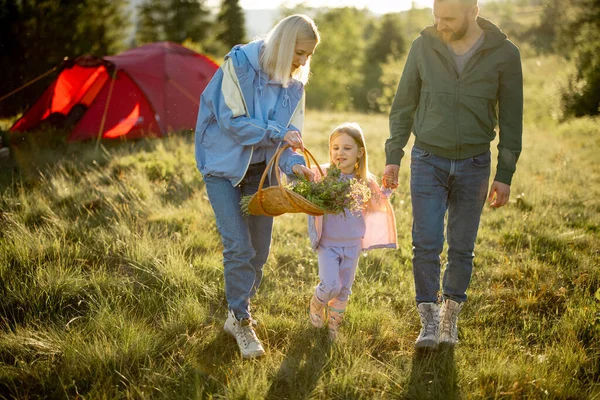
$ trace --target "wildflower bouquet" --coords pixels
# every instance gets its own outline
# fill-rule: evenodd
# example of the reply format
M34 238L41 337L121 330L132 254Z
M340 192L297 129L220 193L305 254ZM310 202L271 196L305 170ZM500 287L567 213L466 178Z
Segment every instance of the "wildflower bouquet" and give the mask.
M341 178L341 171L335 165L331 165L326 176L320 180L312 182L302 178L297 182L289 186L289 189L321 208L327 213L336 214L348 211L352 214L357 215L363 210L365 203L371 198L371 192L367 185L355 178L345 179ZM248 204L252 196L244 196L241 201L241 205L243 213L248 214Z

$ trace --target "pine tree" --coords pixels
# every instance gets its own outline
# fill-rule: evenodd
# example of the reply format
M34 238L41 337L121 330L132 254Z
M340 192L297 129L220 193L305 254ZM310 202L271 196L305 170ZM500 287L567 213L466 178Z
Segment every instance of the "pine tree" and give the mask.
M187 38L197 42L201 42L206 36L210 30L209 11L206 9L204 0L145 0L139 7L139 14L136 38L138 43L145 43L165 40L180 43L184 42Z
M223 0L221 6L220 11L217 18L218 30L217 38L228 48L229 48L237 44L244 43L246 34L245 27L245 19L243 11L239 4L239 0Z
M382 84L380 80L382 73L382 65L392 60L396 60L401 58L405 51L405 43L401 15L400 13L389 13L382 16L374 41L369 45L366 52L365 63L363 64L364 82L364 86L361 94L357 95L357 104L359 108L376 111L380 111L378 99L382 93Z
M123 49L128 25L124 12L127 0L5 0L0 3L0 68L3 78L0 82L0 95L4 95L23 84L39 76L54 67L59 67L66 56L71 58L90 53L102 56L115 53ZM50 75L0 103L0 115L5 116L13 115L26 108L35 101L56 75Z
M318 109L332 109L338 111L353 110L355 106L355 97L356 87L362 85L363 79L363 72L361 67L365 61L365 27L369 26L372 17L367 10L360 10L355 8L346 7L342 8L332 8L323 13L317 14L315 18L315 22L319 28L322 40L316 49L311 62L311 77L306 89L307 97L307 104Z
M566 22L560 29L560 42L561 48L572 49L566 56L574 61L576 72L570 76L566 85L563 89L561 98L565 116L600 115L600 109L600 58L597 54L600 54L600 0L572 0L569 12L565 17Z

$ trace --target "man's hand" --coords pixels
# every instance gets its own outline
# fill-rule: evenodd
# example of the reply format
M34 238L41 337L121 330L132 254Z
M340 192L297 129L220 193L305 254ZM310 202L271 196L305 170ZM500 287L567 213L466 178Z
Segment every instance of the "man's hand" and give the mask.
M495 180L491 186L488 198L488 202L490 202L490 207L494 208L498 208L503 206L508 203L510 195L510 185L496 181Z
M303 177L309 181L314 181L314 178L315 174L308 168L307 167L300 164L295 164L292 168L293 173L297 176L301 178Z
M398 186L398 179L399 165L389 164L385 166L382 182L383 186L390 189L396 189Z

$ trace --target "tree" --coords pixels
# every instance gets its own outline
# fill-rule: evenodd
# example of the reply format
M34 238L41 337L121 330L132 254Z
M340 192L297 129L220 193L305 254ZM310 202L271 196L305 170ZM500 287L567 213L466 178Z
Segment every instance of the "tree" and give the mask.
M596 115L600 114L600 63L600 11L600 0L571 0L570 13L563 16L567 22L560 30L560 48L570 48L574 50L566 56L574 61L576 71L571 74L562 92L561 99L565 116L571 116Z
M221 6L220 11L217 17L218 31L217 37L228 49L237 44L244 43L246 34L245 29L245 20L243 11L239 4L239 0L223 0Z
M0 82L0 95L4 95L55 67L59 67L65 57L75 57L85 54L105 55L114 53L124 48L125 32L129 25L123 10L127 0L2 0L0 4L0 68L3 78ZM0 103L0 116L11 116L26 108L35 101L55 76L55 73L37 82Z
M200 42L205 39L210 29L209 12L206 8L204 0L146 0L139 6L138 27L136 34L136 41L141 44L157 41L172 41L178 43L183 43L186 39L190 39L196 42Z
M406 63L407 54L400 59L396 58L393 54L389 54L385 63L381 65L382 71L379 81L381 85L381 94L377 99L377 108L383 113L389 114L398 86L402 72Z
M363 33L371 18L366 11L347 7L345 8L335 8L319 14L314 18L323 39L317 48L311 62L312 77L307 87L307 104L314 108L323 109L330 109L340 111L354 109L354 95L357 86L363 86L363 74L362 67L365 54L366 43Z
M382 65L400 59L405 52L405 43L402 26L402 18L400 13L389 13L382 16L375 38L368 48L363 66L364 82L362 92L357 98L357 105L362 109L366 110L381 111L378 100L382 93L382 83L380 79L382 75Z
M563 16L567 11L568 6L564 0L545 0L546 2L538 24L527 31L522 35L521 39L531 42L537 51L541 53L550 53L557 50L556 42L560 27L563 20Z

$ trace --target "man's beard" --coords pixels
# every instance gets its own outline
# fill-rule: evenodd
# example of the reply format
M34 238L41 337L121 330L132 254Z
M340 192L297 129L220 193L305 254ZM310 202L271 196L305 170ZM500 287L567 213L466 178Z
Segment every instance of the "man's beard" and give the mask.
M466 34L468 30L469 26L469 21L467 17L465 15L464 21L462 25L459 29L459 30L455 32L448 30L444 30L440 32L444 34L443 36L442 34L442 40L446 41L444 42L449 42L461 40ZM450 33L450 37L446 40L444 36Z

